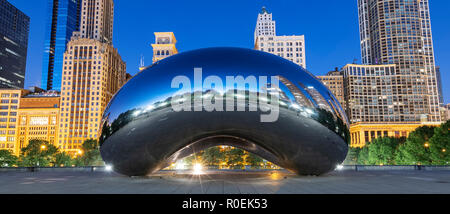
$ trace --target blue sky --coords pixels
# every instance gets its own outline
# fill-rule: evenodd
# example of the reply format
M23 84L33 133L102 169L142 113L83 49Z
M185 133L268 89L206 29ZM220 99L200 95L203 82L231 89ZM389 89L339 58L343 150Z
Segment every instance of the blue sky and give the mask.
M154 41L153 31L173 31L177 38L179 51L186 51L204 47L229 46L253 48L253 35L258 13L262 6L266 6L273 15L277 23L277 35L305 35L307 64L308 70L317 75L321 75L337 67L341 67L355 59L360 63L360 52L356 0L328 0L322 1L302 0L159 0L115 0L114 46L118 49L122 57L127 64L127 72L133 74L137 73L141 54L145 57L146 64L151 63L152 51L150 44ZM31 17L31 24L26 77L26 87L40 85L45 28L47 0L8 0L14 5ZM445 101L450 103L450 51L450 1L446 0L431 0L431 12L436 62L441 68L443 82Z

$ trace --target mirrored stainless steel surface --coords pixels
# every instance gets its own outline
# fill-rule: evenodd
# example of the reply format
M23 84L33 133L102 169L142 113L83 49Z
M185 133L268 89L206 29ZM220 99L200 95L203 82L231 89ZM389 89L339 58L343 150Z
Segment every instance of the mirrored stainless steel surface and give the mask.
M283 58L264 52L239 48L207 48L181 53L158 62L135 76L114 96L104 113L100 140L102 157L106 163L112 165L115 171L130 176L148 175L167 166L177 160L212 146L229 145L242 148L258 155L282 167L303 175L318 175L334 170L337 165L342 163L347 154L349 141L348 122L345 114L337 100L323 84L305 69ZM179 88L172 88L173 79L180 75L188 77L192 82L193 95L200 92L200 96L213 96L215 101L230 99L227 95L238 96L240 92L244 92L245 105L237 103L237 108L242 107L247 111L206 111L210 104L193 102L192 111L174 111L171 104ZM257 100L249 99L250 95L270 94L270 101L275 96L279 107L278 118L273 122L261 122L261 115L267 115L270 111L263 111L259 108L255 111L249 111L251 104L264 104L259 96ZM226 77L268 77L270 83L255 87L248 85L225 85ZM197 87L194 82L194 68L202 68L202 78L216 77L224 81L223 90L218 90L216 85L209 87ZM270 81L271 77L276 77L280 80L277 86ZM202 111L193 110L201 105Z

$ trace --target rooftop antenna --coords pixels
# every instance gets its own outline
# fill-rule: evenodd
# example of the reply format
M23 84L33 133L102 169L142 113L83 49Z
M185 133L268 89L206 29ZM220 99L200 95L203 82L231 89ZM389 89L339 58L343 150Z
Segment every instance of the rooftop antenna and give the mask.
M139 69L141 72L144 68L145 70L145 59L143 55L141 53L140 66L139 64Z

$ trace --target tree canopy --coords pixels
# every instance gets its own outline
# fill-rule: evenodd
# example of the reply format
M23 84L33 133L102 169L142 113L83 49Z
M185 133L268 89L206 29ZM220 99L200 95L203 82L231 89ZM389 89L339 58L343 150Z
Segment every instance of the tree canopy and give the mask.
M0 150L0 167L11 167L15 165L17 165L18 158L9 150Z
M19 166L40 166L42 167L55 166L56 162L56 158L55 155L59 152L57 147L48 142L43 140L33 139L35 140L30 140L28 145L21 149L21 154L19 158Z

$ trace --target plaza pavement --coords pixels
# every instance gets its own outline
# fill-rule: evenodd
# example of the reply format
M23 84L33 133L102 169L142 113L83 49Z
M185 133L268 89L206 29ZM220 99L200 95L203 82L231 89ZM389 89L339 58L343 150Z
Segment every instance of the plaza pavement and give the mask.
M399 194L450 194L450 171L362 171L358 172L350 170L346 171L336 171L319 177L311 176L304 177L295 175L285 171L246 172L210 171L202 175L193 175L189 173L162 172L148 177L126 177L114 173L102 172L0 172L0 194L204 194L312 194Z

